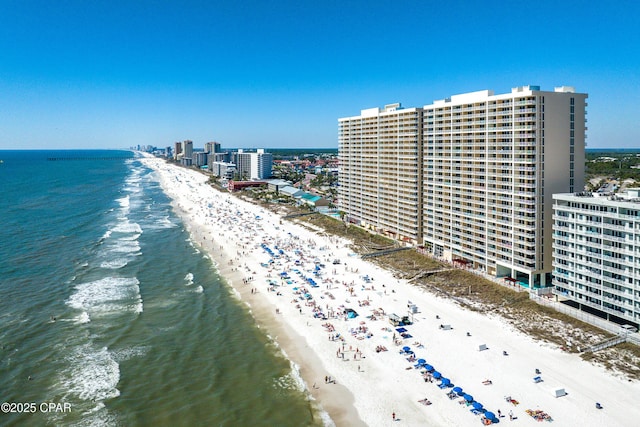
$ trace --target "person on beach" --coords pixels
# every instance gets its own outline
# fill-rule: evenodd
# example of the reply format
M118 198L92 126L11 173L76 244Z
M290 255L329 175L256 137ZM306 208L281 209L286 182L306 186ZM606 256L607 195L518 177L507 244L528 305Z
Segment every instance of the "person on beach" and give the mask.
M392 414L392 418L394 422L396 419L396 415L394 411Z

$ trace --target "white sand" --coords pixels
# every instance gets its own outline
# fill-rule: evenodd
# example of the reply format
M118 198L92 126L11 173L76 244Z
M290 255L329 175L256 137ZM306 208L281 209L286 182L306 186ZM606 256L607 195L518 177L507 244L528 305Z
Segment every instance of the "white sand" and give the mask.
M439 381L425 382L421 373L400 351L405 346L411 347L417 357L425 360L490 411L503 413L502 424L539 425L525 410L529 409L547 412L556 426L636 426L640 417L640 384L621 379L554 346L537 342L512 328L502 320L462 309L452 301L440 298L395 278L388 272L358 258L346 247L347 242L334 237L313 233L257 206L211 188L201 173L169 165L160 159L145 158L144 163L158 171L163 189L173 198L176 209L190 229L192 238L206 249L219 264L221 272L249 305L259 324L264 325L288 356L297 364L310 392L338 426L370 425L447 426L481 425L481 417L470 412L470 407L446 396L451 389L439 389ZM385 316L368 319L375 308L402 316L408 313L408 300L415 304L420 312L413 315L415 324L405 327L413 337L394 344L392 335L397 334ZM343 306L358 311L359 317L346 320L339 312ZM313 304L328 316L331 309L336 315L325 320L313 318ZM274 259L260 246L263 242L276 254L280 247L285 253ZM313 276L314 260L325 264L320 277ZM319 287L310 287L293 269L315 280ZM282 271L289 272L293 284L288 284L279 277ZM353 336L351 330L365 326L370 337L361 333ZM294 286L312 296L309 302L294 291ZM542 383L533 383L536 367L541 371ZM555 397L554 390L566 389L567 396ZM338 333L344 340L331 341L329 335ZM325 384L325 375L335 379L336 384ZM440 330L440 324L451 324L453 330ZM506 402L505 395L519 401L518 405ZM426 406L418 402L427 397L433 404ZM376 346L385 346L389 351L375 352ZM336 331L329 333L325 324L332 324ZM362 279L364 275L374 278L370 283ZM602 403L603 409L595 409L595 402ZM492 385L482 385L485 379L491 379ZM486 344L487 350L479 351L480 344ZM334 259L342 260L340 265L332 265ZM344 359L336 354L344 348ZM517 419L509 421L510 410ZM270 280L280 285L271 288ZM398 420L392 421L394 411Z

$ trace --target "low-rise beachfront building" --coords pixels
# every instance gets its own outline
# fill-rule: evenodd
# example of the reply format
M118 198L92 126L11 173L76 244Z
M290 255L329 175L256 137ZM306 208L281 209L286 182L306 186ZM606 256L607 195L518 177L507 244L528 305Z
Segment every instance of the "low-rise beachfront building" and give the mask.
M593 312L618 323L628 323L637 327L640 323L640 189L630 189L626 193L605 195L585 192L553 195L553 277L554 293L560 298L580 309Z
M277 194L284 188L293 184L289 181L284 180L280 179L269 179L271 180L266 180L266 181L268 185L268 190Z
M280 189L280 194L288 196L294 198L300 198L304 192L304 191L290 185Z
M234 174L236 170L236 165L232 163L222 162L214 162L209 165L209 171L215 176L227 179L232 179Z
M313 208L325 207L329 207L329 201L325 199L318 195L311 193L303 193L300 198L301 202Z
M543 91L537 86L514 87L510 93L496 94L488 90L456 95L419 108L402 109L399 104L362 111L360 116L339 119L339 149L340 167L339 208L345 212L349 220L400 240L406 240L424 246L426 252L438 258L498 277L504 277L530 288L551 286L552 260L552 194L580 191L584 187L586 93L578 93L571 87L558 87L553 91Z

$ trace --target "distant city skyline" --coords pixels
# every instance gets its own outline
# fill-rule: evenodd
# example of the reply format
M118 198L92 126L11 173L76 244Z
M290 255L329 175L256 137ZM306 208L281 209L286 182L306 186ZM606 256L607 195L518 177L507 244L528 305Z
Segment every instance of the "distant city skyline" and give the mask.
M189 138L197 148L212 140L236 148L338 148L337 118L358 115L361 110L398 102L407 107L420 107L451 95L488 89L500 93L522 85L539 85L543 91L566 85L588 94L587 148L640 148L637 101L640 97L640 36L635 22L640 6L631 0L612 3L543 0L535 3L498 1L474 2L455 0L447 2L413 1L398 3L377 1L273 2L251 1L214 1L60 2L0 0L3 12L0 16L0 149L121 148L139 144L164 147Z

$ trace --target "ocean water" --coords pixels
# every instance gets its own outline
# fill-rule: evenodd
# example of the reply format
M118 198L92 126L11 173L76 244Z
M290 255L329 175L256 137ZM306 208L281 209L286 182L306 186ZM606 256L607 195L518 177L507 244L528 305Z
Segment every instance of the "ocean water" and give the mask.
M0 402L9 402L0 415L0 425L129 426L299 426L322 425L321 417L303 389L296 371L261 329L256 327L250 314L218 274L211 260L191 241L158 184L152 171L142 166L131 151L0 151L0 283Z

